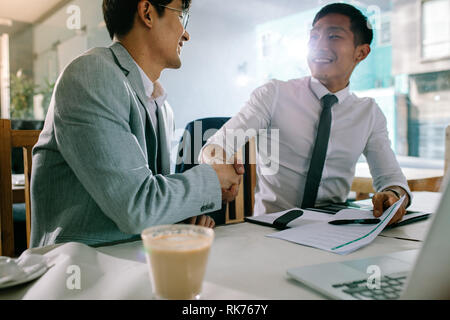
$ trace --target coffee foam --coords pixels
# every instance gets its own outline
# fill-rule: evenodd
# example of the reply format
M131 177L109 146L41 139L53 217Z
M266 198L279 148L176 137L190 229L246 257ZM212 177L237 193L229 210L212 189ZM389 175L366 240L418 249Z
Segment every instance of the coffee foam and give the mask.
M213 238L195 233L178 233L176 234L164 234L148 239L145 241L148 246L153 249L168 250L185 251L190 250L201 249L210 246Z

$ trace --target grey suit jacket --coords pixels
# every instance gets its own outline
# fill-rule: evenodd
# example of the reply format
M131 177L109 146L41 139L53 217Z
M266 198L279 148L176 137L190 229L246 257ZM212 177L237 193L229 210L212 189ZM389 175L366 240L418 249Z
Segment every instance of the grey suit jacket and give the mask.
M33 152L33 164L31 184L32 221L31 240L32 247L64 242L75 241L93 245L136 239L145 228L155 225L176 223L193 216L219 209L221 205L221 188L215 171L209 165L200 165L182 174L170 175L170 162L169 145L174 126L172 111L167 104L158 108L160 148L152 125L143 85L137 66L128 51L117 41L108 48L95 48L74 60L63 72L57 81L43 130ZM162 172L157 172L157 155L158 151L160 155Z

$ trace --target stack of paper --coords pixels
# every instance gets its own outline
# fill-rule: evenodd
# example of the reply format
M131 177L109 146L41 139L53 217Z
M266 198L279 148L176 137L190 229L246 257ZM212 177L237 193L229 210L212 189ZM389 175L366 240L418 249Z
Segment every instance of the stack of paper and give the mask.
M336 215L330 215L307 212L304 210L304 215L289 224L291 228L283 231L268 235L268 237L278 238L296 243L321 249L338 254L347 254L356 250L372 242L376 237L386 226L398 210L405 197L402 198L385 211L381 217L379 224L365 225L358 224L340 225L332 225L327 222L332 220L349 219L363 219L374 218L372 211L353 209L347 209L339 211ZM319 220L312 220L316 215ZM272 222L277 217L271 217ZM255 218L260 220L262 218L256 217ZM262 219L268 219L268 216ZM282 215L280 212L277 216Z

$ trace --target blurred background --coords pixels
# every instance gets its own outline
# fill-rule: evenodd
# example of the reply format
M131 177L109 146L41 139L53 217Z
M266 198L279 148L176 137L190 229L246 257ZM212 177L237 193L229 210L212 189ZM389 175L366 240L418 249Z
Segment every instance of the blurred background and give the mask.
M168 93L168 100L174 110L178 129L183 129L187 123L195 119L213 116L232 116L240 110L254 89L272 78L284 80L310 75L306 62L308 36L315 13L323 6L334 1L307 0L193 0L188 28L192 39L183 48L181 70L165 70L160 80ZM418 157L443 167L445 147L445 129L450 122L450 0L365 0L361 1L340 1L355 5L369 17L376 33L370 56L358 66L351 81L351 88L358 96L369 96L376 99L387 118L392 146L398 156ZM22 120L44 120L53 88L60 73L71 60L92 47L107 46L111 43L103 19L100 0L0 0L0 85L1 117Z

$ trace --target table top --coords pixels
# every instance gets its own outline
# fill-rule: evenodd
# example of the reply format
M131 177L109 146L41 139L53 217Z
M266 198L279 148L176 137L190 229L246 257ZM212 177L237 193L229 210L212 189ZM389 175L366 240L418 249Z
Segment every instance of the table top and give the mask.
M215 239L210 253L203 291L203 299L249 300L280 299L324 299L325 297L288 277L286 273L287 269L294 267L362 258L406 250L419 249L425 236L431 220L427 220L382 232L371 244L347 255L343 256L277 239L265 237L275 229L249 223L220 226L215 229ZM9 289L0 290L0 299L151 299L151 289L145 257L141 240L107 247L93 248L81 244L73 243L30 250L57 259L57 263L40 278L32 282ZM66 269L73 264L81 267L81 290L70 290L65 286L69 275ZM437 196L427 202L435 207L439 199Z

